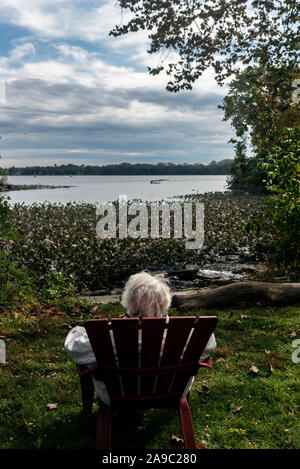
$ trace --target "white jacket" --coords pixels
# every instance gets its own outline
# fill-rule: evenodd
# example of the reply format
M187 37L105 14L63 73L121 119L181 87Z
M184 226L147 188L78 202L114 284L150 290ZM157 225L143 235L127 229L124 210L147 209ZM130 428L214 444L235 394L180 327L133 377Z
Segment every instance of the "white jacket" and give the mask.
M91 368L97 365L96 359L94 354L85 328L80 326L77 326L70 330L66 338L64 346L68 356L72 359L75 364L82 365ZM98 396L106 405L110 405L111 403L106 386L104 381L94 379L93 377L94 386ZM206 346L200 358L200 362L204 360L216 349L216 342L214 334L212 334L208 341ZM185 397L189 391L195 378L193 375L189 381L185 389L182 397ZM127 312L127 316L130 317L128 314Z

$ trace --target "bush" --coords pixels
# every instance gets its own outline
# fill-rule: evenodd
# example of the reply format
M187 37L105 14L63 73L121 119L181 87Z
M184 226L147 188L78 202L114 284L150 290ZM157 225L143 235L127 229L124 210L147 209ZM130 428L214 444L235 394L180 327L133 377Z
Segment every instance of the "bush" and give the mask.
M69 280L65 277L63 273L58 273L54 271L49 271L51 272L45 274L43 278L42 287L40 291L42 297L52 299L57 299L65 297L75 295L76 289Z
M282 141L280 146L276 146L259 165L267 174L266 187L271 194L267 212L271 224L264 225L263 229L271 230L274 236L273 245L273 252L271 261L294 277L300 278L300 125L293 129L287 130L285 137Z
M258 166L258 163L262 157L262 155L258 153L258 154L249 158L246 154L246 143L243 141L232 141L235 145L235 157L231 167L231 173L227 179L228 189L236 191L240 191L250 193L267 193L263 180L266 175L262 168Z
M16 267L16 263L11 261L10 256L10 244L14 237L12 219L12 212L9 206L7 199L3 197L0 197L0 303L1 307L6 301L14 295L16 288L15 280L17 276Z

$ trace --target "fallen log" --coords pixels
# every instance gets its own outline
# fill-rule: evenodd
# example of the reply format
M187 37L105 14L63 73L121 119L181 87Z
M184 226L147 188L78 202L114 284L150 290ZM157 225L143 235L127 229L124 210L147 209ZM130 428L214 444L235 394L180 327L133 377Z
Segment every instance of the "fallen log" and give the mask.
M206 288L194 294L178 295L173 295L171 306L180 310L184 311L197 308L211 308L227 306L242 303L249 303L285 304L300 303L300 283L276 283L249 281L251 282L236 282L223 286L215 288Z

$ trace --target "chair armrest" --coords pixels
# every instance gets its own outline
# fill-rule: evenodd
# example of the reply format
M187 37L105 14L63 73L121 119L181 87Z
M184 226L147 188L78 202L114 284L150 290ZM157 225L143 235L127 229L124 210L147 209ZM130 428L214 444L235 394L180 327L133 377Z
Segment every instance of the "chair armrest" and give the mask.
M83 365L76 365L77 370L80 377L86 375L87 375L91 373L97 369L97 367L89 368Z
M210 358L209 357L202 362L199 361L199 366L202 367L207 367L211 369L212 369L212 365L210 361Z

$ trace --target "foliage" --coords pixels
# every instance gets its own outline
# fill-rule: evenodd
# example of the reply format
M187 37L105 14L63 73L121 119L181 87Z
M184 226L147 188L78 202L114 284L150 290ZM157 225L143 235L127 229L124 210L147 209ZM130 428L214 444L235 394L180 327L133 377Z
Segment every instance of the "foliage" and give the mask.
M12 243L16 240L13 228L13 220L12 211L9 206L7 199L3 197L0 197L0 307L2 307L13 300L20 291L21 285L23 283L25 276L17 267L17 262L12 260L10 254L10 248Z
M12 228L12 211L9 206L8 201L8 199L2 196L0 196L0 241L1 241L10 235Z
M16 233L13 226L13 214L11 209L9 206L7 198L0 197L0 307L3 307L6 303L10 302L20 293L21 287L26 279L24 273L19 270L17 262L11 258L11 247L16 240L17 242Z
M279 267L283 267L288 271L300 276L300 125L291 130L286 130L286 135L279 146L275 146L272 152L259 164L267 173L267 188L271 193L269 204L268 215L271 221L268 229L272 231L274 236L274 250L273 259Z
M292 102L292 82L297 76L298 68L286 67L281 66L268 69L261 67L248 67L229 84L229 91L227 95L224 99L221 107L224 111L224 121L230 120L238 137L244 140L249 137L251 145L256 154L265 154L272 148L281 141L286 127L293 127L300 122L299 104Z
M72 283L67 279L65 277L62 273L60 275L54 271L50 271L44 275L40 284L42 287L41 294L42 292L42 297L54 299L55 298L61 298L74 295L76 291L76 289Z
M10 257L10 245L13 241L15 237L15 233L13 229L13 213L8 202L8 198L0 195L0 308L6 304L6 302L11 300L19 289L19 275L23 275L18 271L16 262L12 261ZM1 193L5 189L7 182L7 176L8 172L6 169L2 171L2 176L0 180L0 189ZM0 139L2 139L1 135Z
M292 127L300 121L299 105L292 101L292 83L297 75L297 69L282 66L271 69L266 69L262 67L248 67L230 83L228 93L220 107L224 110L224 121L230 120L239 140L231 140L235 145L235 157L231 169L231 175L228 180L230 189L262 192L266 192L264 181L266 177L265 165L260 164L275 145L281 142L285 133L285 126ZM247 156L248 140L254 152L254 156Z
M200 252L186 249L183 239L145 239L120 238L99 240L96 235L96 207L91 204L78 204L56 205L48 204L14 205L14 221L20 242L13 244L13 256L20 260L22 267L36 277L37 284L44 288L46 275L63 275L64 279L73 284L80 291L85 289L94 290L105 287L116 288L132 273L145 268L157 269L165 265L195 263L200 264L215 260L220 252L227 253L234 253L241 247L248 246L255 257L268 248L270 240L267 236L257 236L252 233L244 233L241 227L257 214L264 203L264 197L235 196L230 194L194 194L183 201L203 202L205 206L205 243ZM47 282L49 289L49 276Z
M175 92L184 89L191 89L193 84L207 68L214 67L217 82L221 84L225 78L239 71L240 64L264 66L268 69L279 65L295 67L298 61L299 47L297 31L300 7L299 2L292 0L285 1L273 0L265 1L197 0L119 0L120 7L131 12L129 21L116 27L110 34L116 36L147 30L151 41L148 52L151 54L161 52L161 60L157 67L149 68L150 74L156 75L165 69L171 79L167 85L167 90ZM174 52L172 57L169 52Z
M263 181L266 173L260 168L258 168L258 163L260 160L260 156L247 157L246 152L246 143L242 140L240 141L234 141L235 145L235 157L231 169L231 173L227 180L228 188L232 190L255 193L262 193L266 192L265 186Z
M6 288L8 279L7 280L7 275L9 270L10 262L7 256L7 241L11 240L12 220L12 213L7 200L3 197L0 197L0 302L4 296L4 292Z

